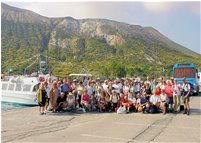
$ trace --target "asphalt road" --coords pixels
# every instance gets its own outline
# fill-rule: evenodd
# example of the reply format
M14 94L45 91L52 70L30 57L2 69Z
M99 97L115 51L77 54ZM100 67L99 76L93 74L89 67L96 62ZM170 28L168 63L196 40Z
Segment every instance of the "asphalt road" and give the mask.
M71 142L122 142L126 143L139 142L190 142L188 143L197 142L201 142L201 105L201 93L199 96L195 96L191 97L191 112L190 116L184 115L182 113L176 114L168 114L164 115L160 114L149 114L133 113L127 114L105 113L80 113L82 112L74 113L50 113L46 115L39 115L37 107L2 113L2 131L1 129L2 142Z

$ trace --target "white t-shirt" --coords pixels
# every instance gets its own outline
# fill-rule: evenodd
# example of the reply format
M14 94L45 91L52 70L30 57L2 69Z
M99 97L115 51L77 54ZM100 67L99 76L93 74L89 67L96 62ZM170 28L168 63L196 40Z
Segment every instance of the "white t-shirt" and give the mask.
M67 103L70 107L71 106L74 104L75 100L74 96L73 98L69 99L71 98L67 98Z
M89 95L90 97L93 92L93 87L91 86L87 86L88 95Z
M123 86L123 92L129 92L129 86Z
M119 88L120 90L123 89L123 85L120 83L118 83Z
M139 97L137 100L138 105L139 104L140 104L141 101Z
M115 84L111 86L115 89L116 93L120 94L120 89L118 85Z
M182 89L183 88L185 92L189 92L188 91L190 88L190 84L186 83L182 85Z
M151 103L155 105L156 105L157 101L158 103L159 97L156 95L151 95L150 100Z
M133 103L135 103L137 101L135 97L131 98L129 96L128 101L129 101Z
M108 87L109 86L104 83L103 85L103 89L106 93Z
M140 92L140 85L138 84L134 86L134 92Z
M52 83L48 83L46 89L47 95L49 99L50 97L50 91L52 87Z
M181 95L180 88L181 90L181 85L179 84L175 85L174 83L173 88L173 95Z
M160 97L161 101L164 102L167 100L167 95L164 93L163 95L161 92Z

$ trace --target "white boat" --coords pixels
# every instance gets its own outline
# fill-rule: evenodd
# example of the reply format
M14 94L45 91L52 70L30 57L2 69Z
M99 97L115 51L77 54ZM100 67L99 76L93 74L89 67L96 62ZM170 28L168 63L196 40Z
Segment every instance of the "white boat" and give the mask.
M20 104L27 105L36 105L38 104L36 99L37 95L36 96L37 92L38 84L39 82L37 77L31 77L19 76L16 78L12 78L7 81L1 81L1 88L2 94L1 92L2 98L2 102L8 102Z

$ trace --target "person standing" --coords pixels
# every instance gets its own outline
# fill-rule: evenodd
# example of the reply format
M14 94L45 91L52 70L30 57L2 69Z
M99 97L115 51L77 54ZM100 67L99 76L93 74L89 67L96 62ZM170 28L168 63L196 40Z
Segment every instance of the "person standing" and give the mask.
M83 81L79 82L79 84L77 88L77 98L76 98L78 102L79 106L79 108L82 108L81 99L81 97L83 93L84 89L83 82L81 82Z
M63 84L61 86L61 92L64 92L65 96L64 96L66 100L69 90L69 88L70 88L68 83L67 82L65 77L63 80Z
M183 85L182 86L183 92L182 92L184 104L184 114L190 115L190 104L189 106L190 98L190 93L191 87L190 89L190 84L186 82L186 78L183 78Z
M175 112L180 112L180 98L181 94L180 89L181 91L181 86L177 81L177 79L174 79L173 90L173 95L174 109Z
M46 110L45 108L45 114L47 111L47 109L48 111L50 106L51 108L50 101L50 91L52 87L52 78L50 77L48 77L46 84L46 90L47 94L46 105L45 104L46 108L45 106Z
M169 102L168 103L169 107L169 111L172 112L173 110L173 87L170 80L167 80L167 85L165 86L165 90L164 88L166 94L167 94Z
M41 115L45 114L44 109L45 111L45 106L47 95L47 93L45 89L45 85L46 84L42 83L41 82L40 87L37 92L38 101L39 107L40 105L39 111Z
M55 111L56 113L57 105L57 100L58 90L57 83L55 80L52 85L52 87L50 93L50 102L54 113Z

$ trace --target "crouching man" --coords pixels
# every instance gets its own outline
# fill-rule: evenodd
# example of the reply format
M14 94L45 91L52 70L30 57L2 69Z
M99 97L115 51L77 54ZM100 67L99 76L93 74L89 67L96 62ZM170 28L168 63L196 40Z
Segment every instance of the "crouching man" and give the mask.
M146 98L146 92L143 92L142 94L142 98L140 98L140 103L138 107L138 112L142 112L143 113L147 112L148 114L150 106L149 102Z
M67 105L66 98L65 97L65 93L63 92L62 91L60 95L57 99L57 111L64 111L66 109Z

